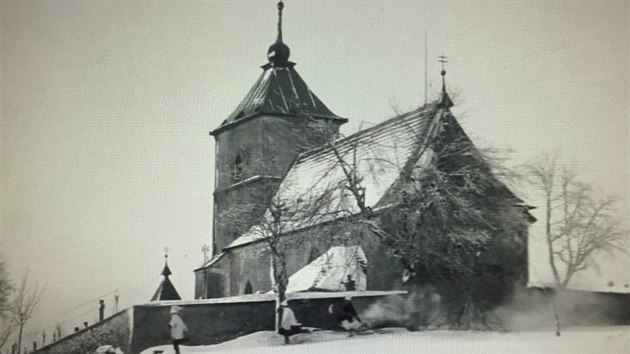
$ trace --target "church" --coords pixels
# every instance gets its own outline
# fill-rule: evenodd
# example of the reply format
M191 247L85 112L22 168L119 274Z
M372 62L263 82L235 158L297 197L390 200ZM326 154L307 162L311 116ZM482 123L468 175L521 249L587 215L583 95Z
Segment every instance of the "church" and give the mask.
M340 127L349 120L335 114L311 91L290 60L290 48L282 39L282 13L284 5L281 0L278 4L278 36L267 52L268 63L262 65L262 73L239 105L220 125L210 132L215 141L215 182L213 214L212 257L195 271L195 299L223 297L271 291L273 286L270 274L270 250L260 221L269 218L271 204L282 201L287 217L281 226L283 236L294 241L286 247L286 267L289 278L287 292L306 291L379 290L399 289L410 276L409 268L399 261L400 255L388 248L376 234L353 220L364 210L380 215L396 206L394 191L400 186L403 175L417 173L427 166L432 155L427 142L446 131L446 141L465 141L470 147L475 148L449 109L453 106L444 83L439 98L418 108L346 137L340 136ZM495 274L504 283L506 276L515 279L526 277L527 247L527 228L534 219L527 211L528 207L495 177L487 173L493 191L512 204L524 221L509 238L490 243L478 267ZM346 187L353 178L357 180L354 191ZM376 216L374 223L385 223L382 216Z

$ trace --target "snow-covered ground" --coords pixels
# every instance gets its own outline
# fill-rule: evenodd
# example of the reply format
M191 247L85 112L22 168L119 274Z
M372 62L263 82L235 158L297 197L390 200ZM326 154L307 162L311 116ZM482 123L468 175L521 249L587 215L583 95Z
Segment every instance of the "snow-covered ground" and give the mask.
M292 337L293 344L284 345L281 337L269 331L258 332L216 345L191 347L180 347L182 354L188 353L205 354L203 353L274 354L356 353L360 354L379 353L477 353L481 354L496 353L585 353L630 354L630 326L617 326L615 327L577 327L564 330L561 337L556 337L552 329L504 333L494 332L450 331L443 330L410 332L401 328L389 328L373 334L350 337L345 333L328 331L319 331L308 334L302 334ZM161 346L145 350L140 354L153 354L157 350L162 350L164 354L174 354L172 346Z

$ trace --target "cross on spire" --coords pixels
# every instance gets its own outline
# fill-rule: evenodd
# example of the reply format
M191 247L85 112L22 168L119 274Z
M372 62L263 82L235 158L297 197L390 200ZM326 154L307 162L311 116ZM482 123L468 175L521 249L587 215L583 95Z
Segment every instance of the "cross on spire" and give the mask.
M440 55L438 61L439 63L440 61L442 68L441 73L443 84L443 91L445 91L445 77L446 73L445 68L445 64L448 63L448 58L444 55Z
M453 106L453 103L446 91L445 78L446 73L445 69L445 65L448 61L448 58L443 54L438 57L438 62L440 62L442 67L441 73L442 79L442 91L438 103L438 107L447 109Z
M169 251L168 247L164 247L165 256L165 264L162 273L163 276L167 277L172 274L168 266L168 251Z

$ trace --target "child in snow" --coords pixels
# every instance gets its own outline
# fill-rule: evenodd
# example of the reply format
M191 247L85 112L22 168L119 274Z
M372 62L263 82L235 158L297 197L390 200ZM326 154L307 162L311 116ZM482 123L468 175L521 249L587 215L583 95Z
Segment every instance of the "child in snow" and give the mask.
M302 329L301 324L297 320L293 311L288 305L288 301L285 299L281 304L282 313L282 318L281 325L278 331L278 333L284 336L285 344L290 344L289 336L299 333L309 333L309 331L305 329Z
M182 307L176 306L172 306L170 310L171 318L169 324L172 340L173 338L173 346L176 354L180 354L179 348L179 344L180 344L186 341L184 333L188 331L187 327L181 318L178 314Z

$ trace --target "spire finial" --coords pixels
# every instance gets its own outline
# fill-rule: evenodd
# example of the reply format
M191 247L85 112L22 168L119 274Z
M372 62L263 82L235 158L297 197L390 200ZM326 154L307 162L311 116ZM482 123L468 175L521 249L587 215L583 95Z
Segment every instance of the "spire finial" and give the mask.
M448 58L444 55L440 55L438 60L442 66L441 74L442 78L442 91L438 103L438 108L444 108L448 109L454 105L452 101L446 91L445 80L446 71L445 70L445 65L448 61Z
M442 68L441 73L443 84L442 90L445 91L445 77L446 73L445 69L445 65L448 61L448 58L444 55L440 55L438 60L441 64Z
M275 43L270 46L267 52L267 57L271 65L275 67L285 67L289 65L294 64L288 61L290 54L290 50L288 46L283 43L282 32L282 12L284 8L284 4L282 0L280 0L277 5L278 13L278 30L277 39Z
M277 5L278 13L278 29L277 42L282 42L282 12L284 8L284 3L280 0Z
M165 263L164 268L162 272L163 277L167 277L172 274L168 266L168 251L169 251L168 247L166 247L164 248L165 256L164 254L165 259Z

